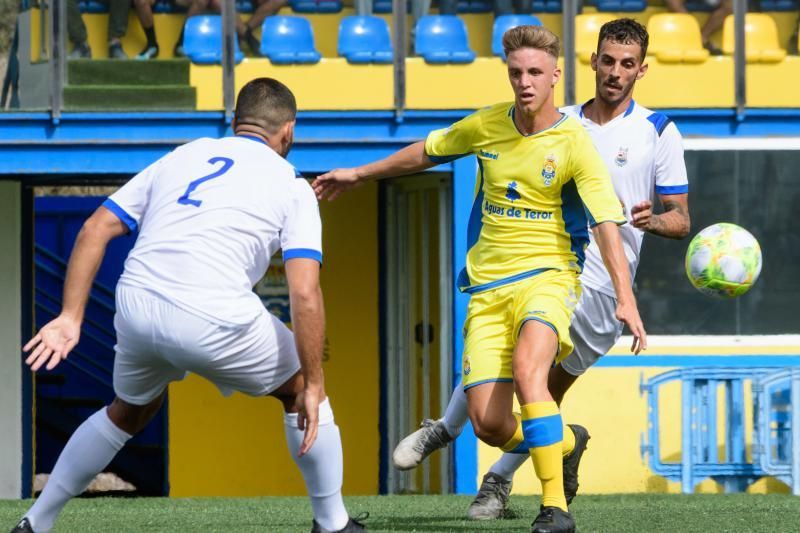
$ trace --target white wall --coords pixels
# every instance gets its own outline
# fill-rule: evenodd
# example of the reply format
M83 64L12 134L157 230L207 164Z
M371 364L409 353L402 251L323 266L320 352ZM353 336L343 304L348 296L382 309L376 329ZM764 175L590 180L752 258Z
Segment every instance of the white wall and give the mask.
M21 190L18 182L0 182L0 318L0 401L0 465L0 498L20 498L21 492L22 448L21 329Z

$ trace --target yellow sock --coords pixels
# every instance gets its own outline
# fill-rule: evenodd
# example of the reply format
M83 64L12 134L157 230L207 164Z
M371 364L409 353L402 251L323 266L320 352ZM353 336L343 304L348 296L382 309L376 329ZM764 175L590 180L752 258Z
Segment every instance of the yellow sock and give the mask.
M542 505L557 507L567 512L567 506L564 494L562 462L562 444L564 431L560 414L556 402L536 402L528 404L522 406L522 426L526 444L528 445L536 473L542 484Z
M562 453L562 457L565 457L570 454L574 450L576 443L575 435L573 431L569 427L565 425L563 429Z
M529 453L525 442L524 434L522 429L521 416L518 412L513 414L517 421L517 427L513 435L501 448L504 452L515 453Z

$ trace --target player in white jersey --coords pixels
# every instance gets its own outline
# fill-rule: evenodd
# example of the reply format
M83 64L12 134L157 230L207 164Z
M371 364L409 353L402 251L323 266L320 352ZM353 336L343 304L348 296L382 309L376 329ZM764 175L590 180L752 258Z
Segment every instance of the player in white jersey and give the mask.
M226 395L235 390L253 396L272 396L283 402L285 438L306 483L314 516L312 531L364 531L364 526L349 517L342 501L342 452L340 436L325 390L321 361L324 338L324 312L319 277L322 258L320 218L315 194L285 159L292 143L296 112L295 98L287 87L274 79L260 78L246 84L238 95L232 137L199 139L178 148L149 166L108 198L84 224L70 258L64 290L64 305L60 315L42 328L24 348L31 369L54 368L78 342L83 315L91 285L110 239L138 230L139 236L127 259L116 290L114 386L116 398L82 424L66 444L41 495L13 532L48 532L64 505L102 471L131 436L141 431L161 407L168 384L193 372L215 383ZM282 248L290 296L293 332L266 310L251 287L266 274L272 254Z
M644 232L668 238L684 238L689 234L688 184L680 133L667 117L636 104L632 97L635 82L645 75L648 65L644 63L649 39L646 29L632 19L621 19L605 23L600 31L597 52L592 57L592 67L596 74L596 97L584 104L561 109L584 125L609 169L615 190L623 205L629 223L619 228L633 281L638 266ZM622 333L622 325L615 315L616 301L612 281L599 253L597 242L592 234L580 280L583 287L581 298L575 310L570 329L571 338L575 346L573 353L550 371L548 386L554 399L558 404L574 381L614 345ZM393 459L395 466L402 470L413 468L432 452L446 445L459 435L468 418L465 395L459 383L455 388L443 419L424 421L421 428L401 441L395 449ZM484 477L478 494L468 510L468 517L476 519L497 519L504 514L514 473L526 460L527 454L505 453ZM576 440L574 451L563 458L565 497L570 503L578 489L577 474L579 462L589 437L585 427L570 425ZM661 201L664 213L653 214L655 196Z

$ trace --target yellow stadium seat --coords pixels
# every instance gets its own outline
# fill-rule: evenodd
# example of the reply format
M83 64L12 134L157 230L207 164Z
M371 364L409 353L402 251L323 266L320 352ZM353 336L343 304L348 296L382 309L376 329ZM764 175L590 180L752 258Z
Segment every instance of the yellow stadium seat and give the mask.
M589 13L575 16L575 41L576 53L580 61L586 63L590 62L592 53L596 51L598 34L602 25L616 18L611 14L603 13Z
M786 55L786 50L782 49L779 44L777 27L775 22L769 15L761 13L747 13L745 21L745 37L746 47L745 54L747 62L775 63L783 60ZM734 16L730 15L724 19L722 49L725 54L734 54Z
M700 29L697 21L691 14L673 13L654 14L648 21L647 28L650 35L650 42L649 53L655 55L658 61L666 63L703 63L709 56L709 52L703 47Z

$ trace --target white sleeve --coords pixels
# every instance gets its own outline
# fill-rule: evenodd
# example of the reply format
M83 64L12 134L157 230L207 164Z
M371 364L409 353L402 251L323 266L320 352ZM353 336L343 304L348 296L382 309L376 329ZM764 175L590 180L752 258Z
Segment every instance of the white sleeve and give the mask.
M106 199L102 205L116 215L128 228L131 233L137 231L149 203L151 186L154 179L160 170L166 155L155 162L133 177L128 182Z
M287 213L284 226L281 231L281 245L284 261L295 258L307 258L316 260L322 264L321 222L317 200L312 188L304 178L294 178L292 185L293 191L292 200Z
M689 188L681 135L674 123L670 122L664 129L657 141L655 159L655 187L656 193L664 195L688 193Z

